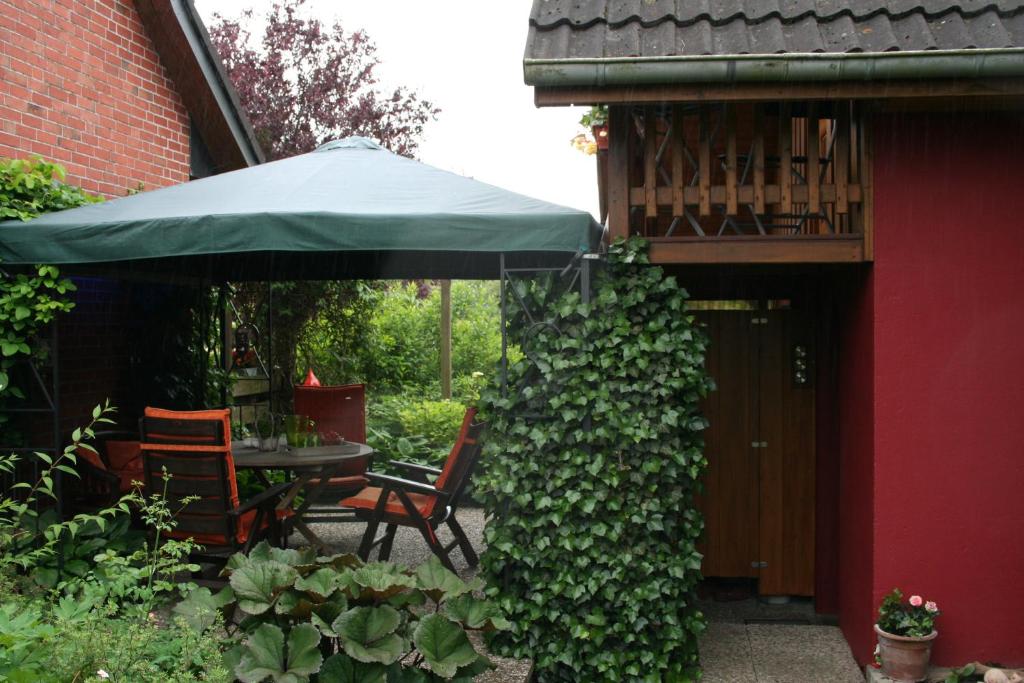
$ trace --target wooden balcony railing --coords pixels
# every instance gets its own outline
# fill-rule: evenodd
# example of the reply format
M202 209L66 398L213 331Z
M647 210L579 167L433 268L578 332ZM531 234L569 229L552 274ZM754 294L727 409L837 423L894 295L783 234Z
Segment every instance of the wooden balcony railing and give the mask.
M813 103L782 103L731 103L632 107L614 106L610 109L609 149L599 162L602 193L612 235L643 235L652 241L652 258L659 262L842 262L871 260L869 146L863 114L853 102Z

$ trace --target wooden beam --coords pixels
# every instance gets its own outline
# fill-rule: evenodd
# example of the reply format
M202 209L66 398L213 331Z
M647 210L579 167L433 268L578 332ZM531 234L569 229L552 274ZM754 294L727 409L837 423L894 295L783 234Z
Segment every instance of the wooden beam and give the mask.
M684 200L684 189L686 182L684 177L685 169L683 148L685 144L682 107L677 105L672 108L671 135L672 165L672 201L674 217L682 217L685 211Z
M848 103L842 103L837 116L833 134L835 139L833 147L833 176L837 191L835 209L838 214L846 214L849 210L847 187L849 175L850 129L850 112Z
M645 214L647 218L655 218L657 214L656 192L657 188L657 118L656 109L652 106L647 106L644 111L644 184L646 191L646 209Z
M873 167L874 159L873 148L874 136L871 127L870 113L865 106L861 111L859 132L861 140L861 180L864 190L864 199L862 205L862 226L864 242L865 260L872 261L874 256L873 245L873 223L874 213L873 190Z
M820 124L817 114L817 108L815 103L811 103L808 108L808 114L806 120L806 143L807 147L806 160L806 176L805 180L808 187L808 209L811 214L817 214L821 208L819 187L820 183Z
M792 212L792 128L791 107L790 103L782 103L780 107L779 120L779 180L781 213L787 214Z
M650 238L650 259L652 264L770 264L793 263L857 263L865 261L863 241L860 235L800 235L783 237L766 236Z
M753 123L754 127L753 142L753 159L754 209L757 214L765 214L765 150L764 129L765 121L763 105L754 105L754 114Z
M705 105L700 108L699 119L699 212L701 216L710 216L711 208L710 190L711 184L711 160L709 107Z
M820 202L827 203L835 202L838 192L836 185L831 183L819 185L818 189ZM629 189L629 205L634 206L645 206L647 199L646 189L643 185ZM755 190L754 185L739 185L737 189L737 199L740 204L750 204L754 202ZM782 194L780 186L776 184L769 184L764 187L765 202L769 204L780 204ZM808 203L809 188L804 184L791 187L791 200L799 205ZM671 206L675 200L672 188L658 187L656 193L657 206ZM709 188L709 199L712 204L726 204L726 185L716 185ZM696 206L701 201L699 188L689 186L683 189L684 204ZM859 203L863 201L864 191L859 184L851 183L846 186L849 203Z
M737 126L736 107L726 105L726 214L732 217L738 213L737 182Z
M630 114L627 107L611 106L609 110L609 140L608 163L608 216L609 236L612 240L619 237L626 238L629 233L629 214L630 210L629 191L630 154L629 149L631 130Z
M535 102L537 106L556 106L610 104L624 104L744 101L778 101L856 99L916 100L922 98L938 99L947 98L992 98L1012 102L1012 98L1024 94L1024 78L1006 78L1005 79L933 80L926 79L877 82L769 83L731 84L673 84L652 86L570 87L535 87Z

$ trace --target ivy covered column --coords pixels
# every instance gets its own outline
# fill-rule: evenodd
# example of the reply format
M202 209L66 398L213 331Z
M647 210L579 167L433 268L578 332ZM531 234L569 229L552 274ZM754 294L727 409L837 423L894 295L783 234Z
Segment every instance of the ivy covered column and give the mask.
M489 519L483 565L490 590L513 624L512 630L496 635L493 646L498 653L534 659L540 681L695 681L698 638L704 619L695 606L694 588L700 577L701 557L695 546L703 524L693 501L705 463L701 433L707 424L699 413L699 402L713 386L703 369L707 339L686 309L687 293L647 260L645 243L633 240L611 245L607 266L596 275L589 305L574 291L547 302L552 324L533 327L522 358L509 367L507 394L496 391L484 401L491 425L480 480ZM518 295L536 301L544 298L543 286L523 287Z

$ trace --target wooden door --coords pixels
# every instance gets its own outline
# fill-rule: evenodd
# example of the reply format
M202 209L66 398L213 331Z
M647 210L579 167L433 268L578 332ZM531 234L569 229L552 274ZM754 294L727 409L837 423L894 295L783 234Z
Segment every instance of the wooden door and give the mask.
M704 554L703 571L705 576L732 577L757 577L757 569L752 566L752 559L758 558L759 528L759 504L758 497L759 465L750 448L756 426L750 418L756 411L756 341L751 334L751 311L726 311L701 312L697 317L706 324L710 342L706 368L718 387L705 401L704 414L709 418L709 427L705 434L705 452L709 463L704 480L704 493L701 500L705 521L705 531L700 551Z
M707 361L709 374L715 379L717 388L703 404L710 425L705 435L708 464L700 506L705 517L705 532L700 549L704 554L703 573L709 577L757 577L761 595L814 595L814 509L815 505L813 352L807 326L796 312L788 310L704 311L697 315L705 324L711 341Z
M759 592L763 595L792 595L809 596L814 594L815 522L815 424L812 356L809 334L799 315L790 309L762 312L759 328L759 398L760 520L760 561Z

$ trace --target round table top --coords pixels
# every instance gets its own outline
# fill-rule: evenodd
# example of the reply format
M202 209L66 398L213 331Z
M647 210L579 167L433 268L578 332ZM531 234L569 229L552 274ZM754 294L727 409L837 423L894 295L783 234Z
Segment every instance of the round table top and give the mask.
M232 454L236 468L296 469L333 464L355 459L364 458L374 453L373 449L365 444L347 442L341 445L313 447L274 451L261 451L255 448L240 445L232 447ZM358 450L352 451L352 446L358 446Z

